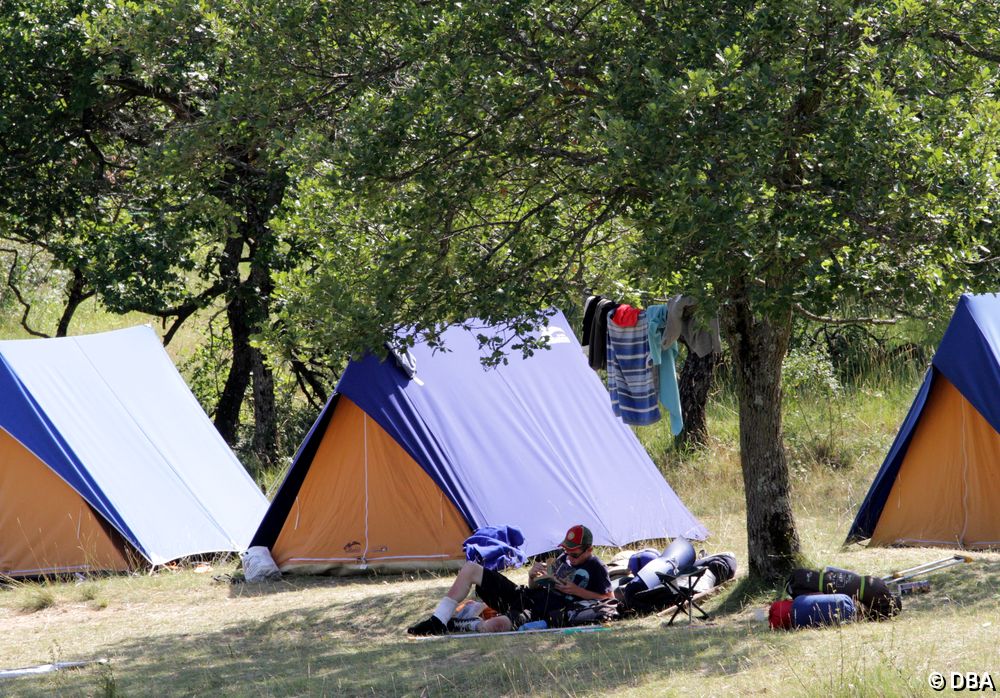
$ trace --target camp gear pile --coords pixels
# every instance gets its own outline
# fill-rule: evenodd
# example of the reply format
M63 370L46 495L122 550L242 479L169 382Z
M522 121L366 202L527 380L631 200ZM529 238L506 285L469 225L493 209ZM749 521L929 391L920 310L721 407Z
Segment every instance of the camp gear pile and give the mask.
M855 619L881 620L893 617L902 610L902 595L929 591L930 581L912 582L908 580L963 563L972 563L971 556L953 555L892 573L880 578L830 566L817 570L801 568L793 570L787 581L785 591L792 599L773 602L768 610L768 621L772 629L783 629L848 622Z
M694 549L689 540L678 537L663 552L650 559L650 550L643 550L632 554L627 565L627 570L614 580L620 613L624 616L644 615L674 608L677 613L697 611L703 618L708 616L697 606L696 595L706 592L734 578L737 568L735 556L730 553L726 553L697 557Z

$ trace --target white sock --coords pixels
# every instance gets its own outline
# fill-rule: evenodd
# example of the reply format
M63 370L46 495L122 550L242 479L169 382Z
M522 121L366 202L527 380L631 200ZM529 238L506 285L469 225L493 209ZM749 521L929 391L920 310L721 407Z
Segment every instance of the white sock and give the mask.
M453 617L455 611L458 604L456 600L446 596L439 603L432 615L438 618L442 623L447 624L449 620Z

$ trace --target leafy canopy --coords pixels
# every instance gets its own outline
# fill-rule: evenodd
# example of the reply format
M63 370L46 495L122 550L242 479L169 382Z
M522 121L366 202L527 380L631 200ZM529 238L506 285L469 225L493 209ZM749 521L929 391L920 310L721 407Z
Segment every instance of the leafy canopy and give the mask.
M792 306L820 314L849 302L889 313L954 289L993 281L984 267L995 238L998 123L997 66L945 39L947 32L982 28L979 44L996 43L996 30L962 3L748 2L663 4L636 2L473 2L424 4L403 18L399 31L400 68L395 80L356 99L320 165L302 180L295 225L314 244L311 264L281 279L290 309L338 308L308 324L313 337L332 344L347 341L332 328L360 317L371 327L395 327L401 320L516 317L548 303L573 303L580 288L617 274L631 287L662 293L683 290L720 305L744 296L760 314L785 317Z

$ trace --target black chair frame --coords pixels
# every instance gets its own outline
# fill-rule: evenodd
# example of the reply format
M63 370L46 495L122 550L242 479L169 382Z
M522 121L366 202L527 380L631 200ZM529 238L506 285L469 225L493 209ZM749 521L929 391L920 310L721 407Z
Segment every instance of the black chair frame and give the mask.
M666 612L672 608L673 612L666 625L672 625L677 616L683 612L687 614L689 623L693 623L695 611L702 620L708 620L710 616L698 603L695 597L700 593L696 588L698 582L709 569L706 567L693 567L677 574L657 573L663 586L647 590L636 594L636 602L662 597L666 599L660 612Z

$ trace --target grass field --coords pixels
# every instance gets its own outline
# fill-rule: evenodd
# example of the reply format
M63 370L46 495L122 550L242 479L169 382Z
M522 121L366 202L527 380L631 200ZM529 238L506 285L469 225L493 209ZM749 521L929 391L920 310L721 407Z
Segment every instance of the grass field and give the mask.
M0 591L0 670L60 661L107 660L78 669L0 681L0 695L121 696L165 695L301 696L582 695L930 695L929 672L988 672L1000 682L1000 553L972 553L974 561L934 575L931 593L907 597L902 615L890 621L793 632L771 632L761 614L778 590L749 590L742 582L711 600L712 621L666 627L662 616L622 622L607 630L587 634L410 640L403 628L428 614L451 580L429 574L402 577L326 578L293 577L262 585L230 584L212 577L236 572L233 560L218 559L206 573L187 566L146 575L67 582L13 584ZM793 396L787 402L786 424L797 520L805 555L817 565L831 564L878 575L949 555L943 550L841 548L842 539L916 388L916 375L874 387L869 383L819 400ZM710 552L731 551L746 564L744 509L733 404L724 394L713 400L710 421L713 443L697 454L677 454L661 429L648 429L640 435L681 497L713 533L703 547Z

